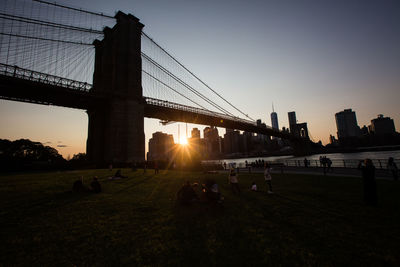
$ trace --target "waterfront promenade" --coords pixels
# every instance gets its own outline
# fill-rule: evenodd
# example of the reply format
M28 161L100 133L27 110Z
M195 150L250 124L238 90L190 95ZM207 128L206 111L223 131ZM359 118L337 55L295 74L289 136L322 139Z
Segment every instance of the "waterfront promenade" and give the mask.
M309 167L283 166L272 167L272 173L281 173L300 174L319 175L323 175L323 167ZM330 171L326 173L326 176L331 176L352 177L357 177L361 178L361 171L355 168L334 167ZM387 169L382 169L376 168L376 179L387 179L391 180L392 178L391 174L389 173ZM249 171L253 173L262 173L264 172L263 168L258 168L254 167L249 170L248 168L239 168L239 173L248 173Z

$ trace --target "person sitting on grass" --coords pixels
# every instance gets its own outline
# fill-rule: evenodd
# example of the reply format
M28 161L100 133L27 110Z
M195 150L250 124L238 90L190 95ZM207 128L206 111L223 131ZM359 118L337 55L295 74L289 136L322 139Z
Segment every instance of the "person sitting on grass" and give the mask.
M251 191L257 191L257 186L255 182L253 182L251 187Z
M109 179L116 179L127 178L127 176L123 176L120 169L118 170L117 171L114 176L110 177Z
M86 192L87 190L88 189L84 186L83 181L83 176L81 176L80 179L77 180L73 183L72 192L77 193Z
M222 203L223 199L219 191L218 184L212 179L207 179L203 185L203 191L205 194L208 201L213 202Z
M194 202L198 200L199 200L199 198L190 184L188 180L179 190L177 193L177 199L179 203L185 205L189 205Z
M98 179L96 175L93 179L93 180L90 185L90 191L94 192L95 193L100 193L102 191L100 183L99 184Z

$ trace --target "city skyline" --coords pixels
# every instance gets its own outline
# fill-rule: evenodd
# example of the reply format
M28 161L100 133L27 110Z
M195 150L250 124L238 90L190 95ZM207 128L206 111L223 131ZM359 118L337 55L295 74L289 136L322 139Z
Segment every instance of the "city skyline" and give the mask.
M400 77L399 4L389 1L379 4L367 1L361 5L356 1L349 1L343 4L324 1L317 3L306 1L287 3L252 1L246 4L235 1L208 2L196 3L172 1L167 4L154 1L135 1L128 3L115 1L111 4L105 1L96 1L95 9L92 1L61 1L60 3L111 14L118 10L134 14L145 24L144 30L158 42L225 97L255 119L260 119L270 126L270 103L274 101L280 127L288 127L287 112L295 110L299 121L306 121L314 141L322 140L325 145L331 133L336 136L335 113L351 107L356 113L359 126L368 125L379 113L393 118L395 125L400 125L400 116L398 106ZM87 132L87 116L84 111L55 107L41 106L0 100L0 124L4 125L0 131L0 138L13 140L25 138L44 143L49 142L65 156L85 151ZM154 131L171 132L177 140L177 124L160 126L158 120L145 119L146 144ZM188 133L198 125L188 124Z

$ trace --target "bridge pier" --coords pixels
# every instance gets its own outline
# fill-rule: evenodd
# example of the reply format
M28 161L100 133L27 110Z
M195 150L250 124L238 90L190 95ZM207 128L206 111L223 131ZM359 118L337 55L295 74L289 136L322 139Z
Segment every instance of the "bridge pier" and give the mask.
M144 110L141 80L141 33L143 26L136 17L119 12L116 15L117 23L112 29L104 28L104 40L94 42L96 51L95 58L95 65L92 94L102 97L103 101L91 104L87 111L89 120L87 147L88 158L98 166L104 166L111 163L119 165L128 165L134 162L140 162L144 160L145 149L144 126Z

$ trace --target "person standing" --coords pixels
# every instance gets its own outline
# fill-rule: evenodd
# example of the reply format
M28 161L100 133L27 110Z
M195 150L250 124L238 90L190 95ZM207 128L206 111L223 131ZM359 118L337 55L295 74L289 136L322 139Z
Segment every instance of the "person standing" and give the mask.
M307 158L304 158L304 167L307 168L308 166L308 162Z
M231 168L230 173L228 178L231 185L231 186L233 193L235 193L239 194L240 192L240 188L238 182L238 176L234 168Z
M377 190L375 176L375 167L373 164L371 159L365 159L364 162L360 161L358 165L358 169L361 170L362 174L363 184L364 198L364 202L368 205L376 205L377 203Z
M268 163L266 161L265 165L264 176L265 181L268 186L268 194L273 194L272 187L272 180L271 171L272 169Z
M395 162L394 163L394 159L393 157L389 157L387 165L387 168L392 175L393 178L396 182L398 179L398 168Z
M333 169L331 168L332 164L332 162L330 158L326 158L327 170L328 173L329 171L333 172Z
M159 173L159 169L158 162L157 159L154 163L154 170L155 172L153 173L158 174Z

